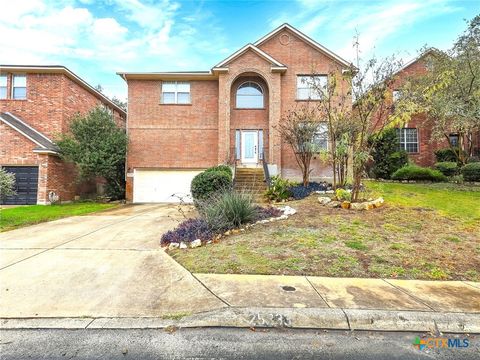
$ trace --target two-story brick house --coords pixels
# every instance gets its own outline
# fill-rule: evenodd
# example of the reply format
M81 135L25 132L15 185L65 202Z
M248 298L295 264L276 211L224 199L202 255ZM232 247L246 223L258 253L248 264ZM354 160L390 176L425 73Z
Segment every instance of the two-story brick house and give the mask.
M436 139L432 137L432 131L434 119L428 117L423 113L414 114L408 122L398 129L400 144L400 148L406 151L411 161L421 166L432 166L436 163L435 151L440 149L449 147L449 142L454 146L459 143L459 135L454 132L444 134L450 138ZM396 78L395 83L392 90L393 94L393 102L401 93L401 89L406 81L425 75L428 70L428 60L430 56L435 56L435 49L430 49L408 62L395 74ZM474 151L478 152L480 148L480 133L475 133L473 139Z
M84 114L96 106L102 105L111 111L118 126L125 126L126 112L106 97L64 66L30 66L0 65L0 166L5 167L7 171L15 173L17 185L17 195L4 199L4 204L49 204L49 193L53 192L62 201L69 201L86 189L76 183L76 172L73 165L63 162L58 155L58 150L53 140L68 130L69 122L75 114Z
M319 98L309 85L313 82L327 84L327 75L333 71L341 72L350 67L350 63L291 26L284 24L252 44L248 44L207 71L193 72L127 72L119 73L128 84L128 108L127 131L129 138L129 146L127 158L127 199L136 202L152 202L175 201L174 193L188 194L192 177L203 169L221 163L234 163L238 166L259 166L263 162L267 162L271 173L299 179L300 173L291 149L281 138L277 127L283 113L298 105L314 103ZM312 164L312 178L318 178L329 174L329 167L316 158ZM324 139L319 139L323 146L329 146ZM349 83L341 87L348 91Z

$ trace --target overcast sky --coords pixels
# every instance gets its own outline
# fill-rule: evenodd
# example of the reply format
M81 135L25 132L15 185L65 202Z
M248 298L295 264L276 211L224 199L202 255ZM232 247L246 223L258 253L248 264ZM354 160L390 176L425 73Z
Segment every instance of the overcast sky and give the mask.
M101 84L109 96L126 97L126 84L114 73L118 71L142 71L207 70L247 43L255 41L282 23L287 22L346 59L353 60L352 38L357 30L360 35L360 44L363 56L397 54L405 60L416 56L418 50L425 44L443 49L448 48L466 26L464 19L470 19L480 12L480 1L422 0L384 1L337 1L315 0L283 1L224 1L118 0L0 0L0 64L64 65L93 85Z

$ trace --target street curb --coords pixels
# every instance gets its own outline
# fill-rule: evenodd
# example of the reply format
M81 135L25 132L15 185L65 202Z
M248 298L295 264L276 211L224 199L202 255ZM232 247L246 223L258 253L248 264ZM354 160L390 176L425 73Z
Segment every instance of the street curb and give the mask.
M447 313L408 311L317 308L237 308L231 307L187 316L177 320L157 317L65 318L0 318L0 329L155 329L178 328L219 327L254 328L281 328L306 329L351 330L386 331L397 331L463 333L473 334L480 333L480 313Z

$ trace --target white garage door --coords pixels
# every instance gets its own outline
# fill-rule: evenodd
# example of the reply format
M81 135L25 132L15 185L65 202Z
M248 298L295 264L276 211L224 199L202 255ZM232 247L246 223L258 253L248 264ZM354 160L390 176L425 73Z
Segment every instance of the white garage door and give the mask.
M184 201L191 201L190 192L190 185L194 176L201 172L200 170L178 170L174 171L162 170L142 170L134 169L134 175L133 202L138 203L142 203L146 202L150 203L165 202L180 202L178 196L184 197Z

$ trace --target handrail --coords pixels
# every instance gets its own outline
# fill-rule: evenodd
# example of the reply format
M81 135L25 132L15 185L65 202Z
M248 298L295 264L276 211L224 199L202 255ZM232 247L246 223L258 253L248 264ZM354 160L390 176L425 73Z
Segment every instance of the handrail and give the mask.
M236 167L237 165L236 158L233 163L233 170L232 183L233 187L235 185L236 175Z
M271 181L268 166L265 155L264 149L262 149L262 162L264 174L266 184L269 189L271 185Z

